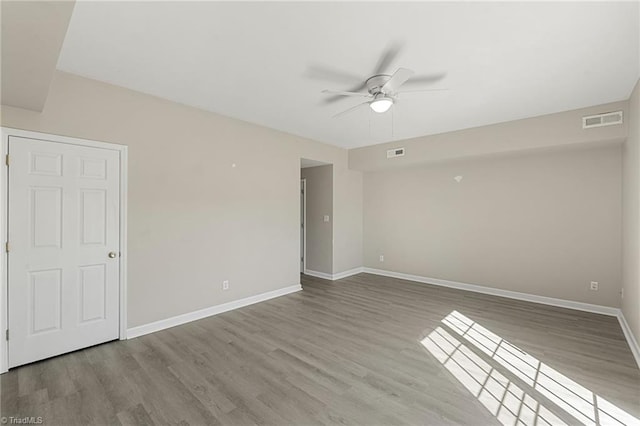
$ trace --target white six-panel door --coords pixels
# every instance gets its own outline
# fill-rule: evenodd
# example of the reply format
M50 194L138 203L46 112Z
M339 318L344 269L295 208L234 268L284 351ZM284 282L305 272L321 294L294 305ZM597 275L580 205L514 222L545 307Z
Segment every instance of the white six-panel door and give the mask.
M9 136L8 220L8 288L9 368L119 338L119 216L120 212L119 199L119 152L111 150Z

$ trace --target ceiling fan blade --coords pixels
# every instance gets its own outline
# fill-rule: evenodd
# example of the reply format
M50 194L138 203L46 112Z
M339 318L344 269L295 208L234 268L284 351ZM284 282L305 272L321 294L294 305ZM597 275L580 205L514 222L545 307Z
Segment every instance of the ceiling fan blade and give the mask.
M382 91L386 93L396 93L402 84L406 82L414 73L413 71L405 68L399 68L383 86Z
M396 42L387 47L388 48L384 51L377 64L373 74L375 75L380 74L384 74L394 60L402 49L402 43Z
M364 105L368 105L369 103L368 101L355 105L355 106L343 111L336 114L332 116L332 118L336 118L347 114L363 106Z
M330 67L319 65L309 65L305 73L305 76L312 79L328 81L332 81L340 84L344 84L348 85L360 83L362 81L362 77L354 74Z
M326 89L321 92L323 93L330 94L342 96L348 96L367 97L372 96L368 93L361 92L341 91L335 91Z
M438 74L415 75L413 76L405 83L407 86L421 84L427 84L437 82L441 80L446 77L447 73L436 73Z
M343 99L345 99L345 96L349 96L351 95L333 94L333 96L328 97L323 100L324 105L325 104L329 104L334 103ZM357 93L363 93L360 91L366 88L366 84L365 83L361 83L354 87L353 87L349 90L348 90L344 92ZM324 93L331 94L332 94L331 90Z
M412 93L423 92L430 92L443 91L447 91L450 89L446 88L433 88L431 89L422 89L408 90L404 90L396 92L398 94Z

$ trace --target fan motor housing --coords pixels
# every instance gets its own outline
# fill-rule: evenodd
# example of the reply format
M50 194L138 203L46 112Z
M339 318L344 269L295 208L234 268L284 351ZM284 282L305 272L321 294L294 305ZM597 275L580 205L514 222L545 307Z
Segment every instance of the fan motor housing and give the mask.
M382 88L391 77L390 75L380 74L382 75L377 75L373 76L366 80L366 86L369 93L374 96L377 94L382 93Z

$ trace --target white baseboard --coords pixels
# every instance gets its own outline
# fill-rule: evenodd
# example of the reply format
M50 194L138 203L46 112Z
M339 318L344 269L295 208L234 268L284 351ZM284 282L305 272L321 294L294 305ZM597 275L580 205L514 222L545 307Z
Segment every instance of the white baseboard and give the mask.
M365 267L363 272L384 276L408 280L423 283L452 288L520 300L577 310L595 313L612 316L619 316L620 309L616 308L561 299L535 295L483 286L440 279L425 277L390 271L370 268Z
M329 280L332 280L332 274L325 273L307 269L304 269L304 274L318 278Z
M618 315L618 319L623 332L633 355L638 366L640 369L640 347L623 314L621 310L620 310Z
M390 271L364 267L362 272L378 275L408 280L423 283L469 291L548 305L583 311L617 317L627 342L638 366L640 369L640 347L621 310L622 309L610 307L541 296L471 284L419 276Z
M301 284L295 285L268 292L226 303L199 310L143 325L131 328L127 330L127 338L130 339L197 320L233 310L281 296L302 290Z
M363 267L359 267L353 269L333 274L332 278L333 280L337 280L349 277L363 272L364 268Z
M364 272L364 267L359 267L353 269L341 272L334 274L325 273L306 269L304 270L304 274L319 278L328 280L332 280L332 281L341 279Z

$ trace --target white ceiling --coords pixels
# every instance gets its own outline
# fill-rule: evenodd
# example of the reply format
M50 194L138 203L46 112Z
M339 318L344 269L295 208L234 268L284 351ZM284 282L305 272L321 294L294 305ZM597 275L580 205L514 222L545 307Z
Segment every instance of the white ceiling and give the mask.
M58 63L59 69L343 147L348 148L484 125L627 99L640 74L639 2L447 3L354 3L144 2L79 2L75 8ZM384 50L396 42L404 46L386 72L391 73L401 66L415 70L417 74L447 73L445 78L429 87L448 87L448 91L406 95L389 113L375 114L365 107L337 119L331 116L362 101L349 97L328 105L322 89L348 90L359 84L358 78L331 81L317 78L320 70L338 70L365 79L371 75Z

